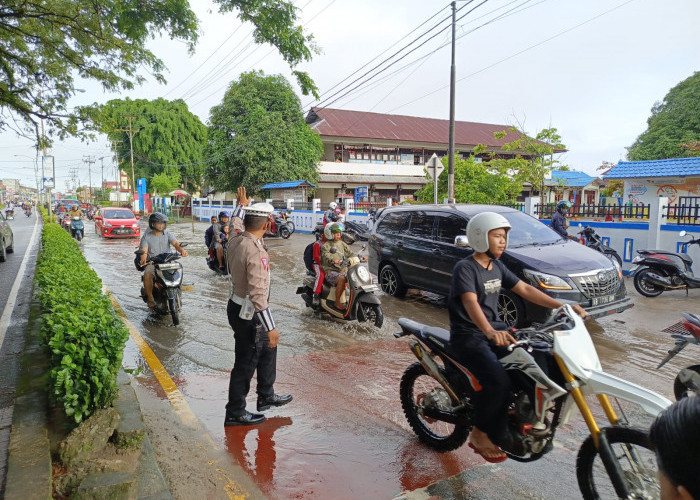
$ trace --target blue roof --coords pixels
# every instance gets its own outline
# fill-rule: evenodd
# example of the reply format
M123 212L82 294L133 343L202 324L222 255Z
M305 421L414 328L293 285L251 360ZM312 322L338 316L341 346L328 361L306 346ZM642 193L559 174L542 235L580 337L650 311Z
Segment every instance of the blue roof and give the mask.
M312 187L316 187L315 185L304 180L300 180L296 181L291 181L272 183L267 184L261 187L261 189L276 189L295 188L301 185L306 184Z
M691 157L687 158L678 158L658 160L636 161L631 162L621 161L610 170L604 177L607 179L630 178L663 177L671 177L700 176L700 157Z
M552 171L551 175L553 180L562 182L564 185L572 187L583 187L598 179L583 172L571 171Z

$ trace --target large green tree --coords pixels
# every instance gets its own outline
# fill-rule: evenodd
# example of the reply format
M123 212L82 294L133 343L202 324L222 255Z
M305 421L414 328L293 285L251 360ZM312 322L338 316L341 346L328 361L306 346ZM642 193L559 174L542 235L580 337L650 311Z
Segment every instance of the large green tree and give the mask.
M258 192L263 184L278 181L305 180L315 183L318 178L317 164L323 153L322 143L318 135L305 122L299 99L286 79L280 75L267 76L260 72L249 72L241 75L240 79L229 86L222 103L211 109L209 126L208 143L205 153L207 160L206 180L213 188L230 191L243 184L252 192Z
M82 134L83 114L80 109L69 109L68 101L77 91L75 81L76 77L100 82L106 91L130 90L144 81L143 73L149 73L163 83L164 64L147 46L148 40L162 34L186 43L190 52L194 52L198 31L197 19L186 0L4 0L0 6L0 130L9 127L24 135L33 135L42 143L39 124L45 118L49 132L60 136ZM311 36L305 35L297 22L297 9L289 0L215 0L221 13L235 11L240 19L253 24L255 42L273 44L292 68L311 57L316 50ZM304 94L317 92L313 82L305 72L293 71Z
M477 162L473 154L466 159L456 158L455 163L455 199L457 203L488 204L504 204L515 199L522 189L522 182L510 176L497 165L492 166L487 162ZM445 168L438 179L438 201L447 197L447 170L448 156L442 158ZM434 185L432 181L415 193L421 203L432 203L434 198ZM483 151L483 146L479 146L474 150L477 154Z
M156 175L160 177L157 183L159 194L164 194L164 189L171 190L179 186L182 179L185 190L195 190L200 187L204 171L203 154L207 138L207 128L196 115L192 114L182 100L170 101L160 98L156 100L112 100L98 107L92 115L94 127L107 135L117 153L120 168L131 177L131 164L130 133L132 137L134 156L134 169L136 178L146 177L150 186Z
M662 102L655 103L651 110L651 115L647 121L647 130L639 136L628 150L628 159L632 161L649 160L696 156L700 155L697 145L700 140L700 72L695 72L692 76L684 80L674 87L667 93Z

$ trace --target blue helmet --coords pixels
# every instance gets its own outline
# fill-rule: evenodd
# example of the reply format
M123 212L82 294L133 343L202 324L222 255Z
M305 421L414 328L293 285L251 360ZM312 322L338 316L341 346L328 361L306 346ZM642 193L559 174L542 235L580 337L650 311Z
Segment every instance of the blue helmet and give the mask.
M225 211L221 211L220 213L219 211L218 217L220 221L224 217L230 218L230 216L229 212Z

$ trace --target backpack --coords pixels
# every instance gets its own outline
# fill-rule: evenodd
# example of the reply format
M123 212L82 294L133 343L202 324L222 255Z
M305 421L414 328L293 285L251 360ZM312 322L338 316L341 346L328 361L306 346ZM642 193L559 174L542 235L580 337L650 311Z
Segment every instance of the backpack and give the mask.
M314 265L313 254L313 245L316 243L311 243L305 248L303 257L306 268L311 272L314 272L313 263Z

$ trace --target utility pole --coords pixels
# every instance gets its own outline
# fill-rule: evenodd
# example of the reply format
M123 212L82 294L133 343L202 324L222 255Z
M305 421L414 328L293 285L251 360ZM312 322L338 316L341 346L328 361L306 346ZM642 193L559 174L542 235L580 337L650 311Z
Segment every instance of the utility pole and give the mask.
M102 197L104 198L104 159L105 158L104 156L100 158L101 162L101 183L100 188L102 193L103 193Z
M134 161L133 140L133 135L140 130L133 130L132 121L133 115L129 114L128 116L129 128L127 129L114 129L117 131L128 132L129 135L130 153L131 168L132 174L131 184L132 204L134 199L134 190L136 186L135 179Z
M89 197L88 202L91 203L93 198L92 194L91 173L91 164L95 163L96 159L92 156L83 156L83 160L88 166L89 179L88 190L89 194L88 199Z
M448 203L454 203L454 179L455 157L455 81L456 77L455 54L456 10L456 1L451 1L452 15L452 30L451 53L450 94L449 136L448 155Z

